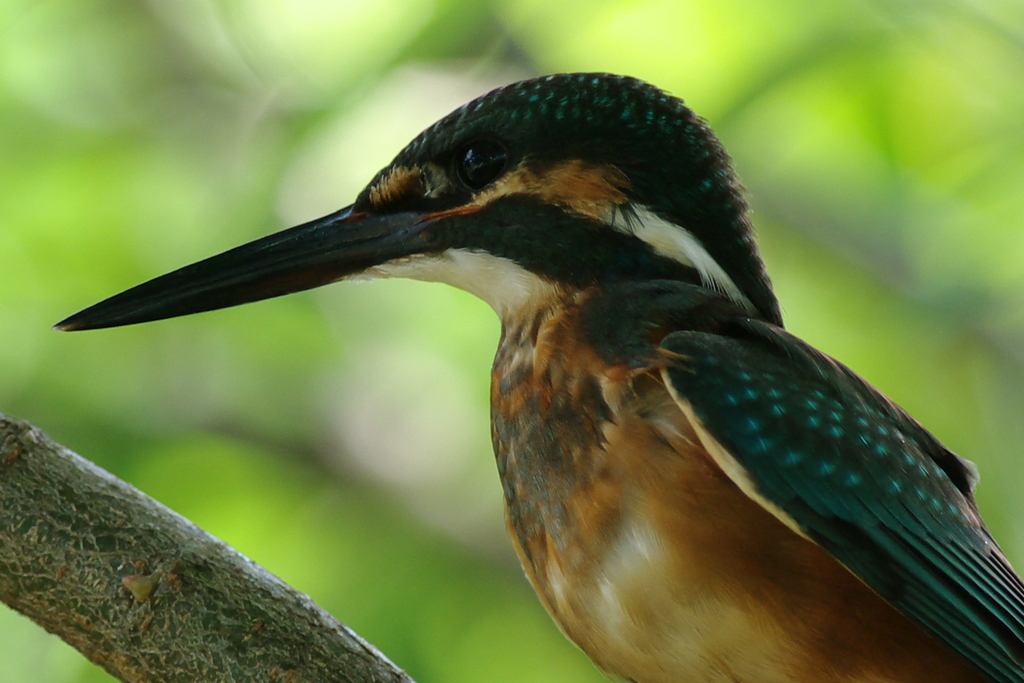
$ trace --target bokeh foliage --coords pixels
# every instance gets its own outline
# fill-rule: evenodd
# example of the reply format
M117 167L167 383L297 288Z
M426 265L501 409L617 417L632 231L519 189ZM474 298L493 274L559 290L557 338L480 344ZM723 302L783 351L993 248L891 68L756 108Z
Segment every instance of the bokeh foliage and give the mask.
M246 240L339 208L415 133L448 110L495 85L539 73L574 70L622 72L645 78L685 98L723 137L749 190L761 241L790 329L850 365L908 409L950 446L980 464L982 511L1011 557L1024 564L1021 445L1024 437L1024 6L1017 0L622 0L603 2L528 0L147 0L0 0L0 410L28 420L231 543L315 599L380 647L421 682L600 681L602 676L560 636L532 597L503 536L499 491L488 444L487 373L499 326L484 304L441 286L402 282L344 285L239 309L120 330L59 335L48 328L61 317L125 287ZM0 681L98 681L110 678L23 618L0 610Z

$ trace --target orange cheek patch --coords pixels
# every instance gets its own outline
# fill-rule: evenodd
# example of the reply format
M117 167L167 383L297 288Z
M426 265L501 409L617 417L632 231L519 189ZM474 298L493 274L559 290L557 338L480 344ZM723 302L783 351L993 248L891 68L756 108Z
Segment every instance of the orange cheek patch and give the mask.
M543 203L562 206L576 213L603 221L607 220L608 212L613 206L625 203L628 199L625 191L631 186L624 173L614 166L589 164L579 160L571 160L536 170L528 164L523 164L505 177L476 196L475 203L485 204L499 197L514 194L530 194L540 198Z
M369 195L370 202L377 207L385 206L403 196L413 194L423 196L422 171L416 167L398 167L394 168L371 189Z

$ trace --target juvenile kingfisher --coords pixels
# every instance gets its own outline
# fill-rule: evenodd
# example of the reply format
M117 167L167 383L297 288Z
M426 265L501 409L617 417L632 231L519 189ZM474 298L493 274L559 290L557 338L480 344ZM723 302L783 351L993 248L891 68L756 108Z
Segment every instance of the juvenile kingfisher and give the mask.
M631 77L585 73L547 76L502 87L463 106L419 134L344 210L268 236L146 282L69 317L56 327L76 330L133 324L241 304L348 279L400 277L449 283L485 300L502 320L502 332L491 377L492 435L511 539L539 599L566 635L606 673L636 683L1024 683L1024 585L985 527L973 498L976 470L850 369L788 333L753 238L745 202L724 150L707 125L675 97Z

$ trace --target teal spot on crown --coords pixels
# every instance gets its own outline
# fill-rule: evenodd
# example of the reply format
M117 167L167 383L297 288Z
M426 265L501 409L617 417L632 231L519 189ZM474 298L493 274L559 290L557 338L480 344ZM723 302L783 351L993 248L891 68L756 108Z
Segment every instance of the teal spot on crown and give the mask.
M781 326L781 314L755 245L739 183L732 174L726 154L709 127L680 100L651 85L630 77L605 74L560 74L515 83L492 91L453 112L419 134L397 157L394 164L407 165L430 162L447 168L462 147L479 138L497 139L508 149L511 162L544 164L575 160L615 166L628 177L630 202L644 206L669 222L685 227L704 246L766 320Z

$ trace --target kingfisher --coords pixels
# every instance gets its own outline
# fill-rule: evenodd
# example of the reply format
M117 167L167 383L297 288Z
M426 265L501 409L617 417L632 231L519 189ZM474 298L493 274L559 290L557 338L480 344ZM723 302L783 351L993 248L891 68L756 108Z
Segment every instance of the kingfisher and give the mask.
M492 437L511 539L533 589L563 632L609 675L636 683L1024 683L1024 585L987 529L972 497L977 470L849 368L788 333L753 237L747 204L725 151L705 122L674 96L635 78L594 73L548 75L499 88L459 108L422 132L344 209L155 278L68 317L56 328L78 330L127 325L242 304L344 280L399 277L444 282L476 295L492 306L503 326L491 376Z

